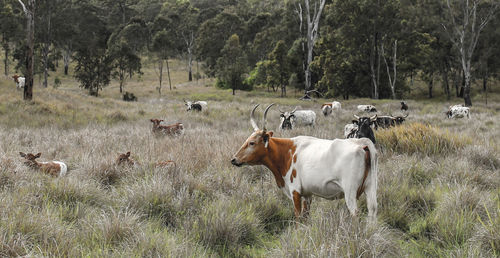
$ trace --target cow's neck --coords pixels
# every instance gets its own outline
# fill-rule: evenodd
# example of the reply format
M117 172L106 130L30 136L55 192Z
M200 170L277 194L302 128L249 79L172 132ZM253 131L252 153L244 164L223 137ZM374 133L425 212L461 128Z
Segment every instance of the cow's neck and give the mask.
M268 153L261 162L271 170L275 178L278 187L284 187L285 183L283 178L288 171L292 163L293 156L295 153L296 148L295 144L291 139L285 138L269 138Z

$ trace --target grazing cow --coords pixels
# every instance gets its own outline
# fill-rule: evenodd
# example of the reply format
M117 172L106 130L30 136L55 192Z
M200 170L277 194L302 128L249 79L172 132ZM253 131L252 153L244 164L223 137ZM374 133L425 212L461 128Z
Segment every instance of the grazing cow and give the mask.
M389 116L377 116L377 118L374 124L375 124L375 129L378 130L378 127L385 128L383 129L388 128L394 126L395 126L395 117Z
M408 109L408 105L403 101L399 102L401 103L401 111L407 111Z
M22 152L19 152L20 156L24 158L25 158L25 160L24 164L33 169L39 170L43 172L52 176L59 177L64 176L67 172L67 165L64 163L59 161L39 162L35 160L40 157L42 153L38 153L35 155L31 153L26 154Z
M131 158L130 157L130 150L129 152L122 154L119 153L119 155L116 161L116 165L124 165L133 166L137 164L137 162Z
M408 116L408 114L404 115L406 116L395 116L394 119L396 125L401 125L405 120Z
M470 119L470 109L469 107L465 107L462 105L452 105L454 106L450 106L448 111L446 113L447 117L450 118L462 118L466 117Z
M178 123L170 125L165 126L160 124L160 123L165 120L154 119L150 119L150 120L153 124L152 132L155 134L160 135L162 134L167 135L173 136L182 135L184 131L184 127L182 123Z
M372 222L376 219L377 207L376 193L377 189L377 152L373 143L366 139L342 139L328 140L305 136L300 136L292 138L275 138L272 131L266 131L266 115L272 104L265 109L262 130L258 128L254 118L254 113L259 104L253 108L250 118L254 131L243 144L236 154L232 158L231 163L236 166L249 165L264 165L272 171L278 187L293 201L295 217L299 219L302 215L307 219L313 195L328 199L336 199L345 198L347 208L352 216L357 215L357 200L364 191L367 197L368 216Z
M12 77L14 80L16 84L17 89L19 89L24 88L25 84L25 77L22 77L16 74L17 75L12 76Z
M377 118L377 114L371 117L359 117L355 115L353 116L358 120L353 120L353 124L357 124L357 130L353 131L349 131L351 132L345 137L348 138L366 138L370 139L375 145L376 141L375 138L371 125L374 124ZM346 126L344 130L346 130ZM343 133L346 134L346 132Z
M377 112L376 108L374 107L376 106L370 105L358 105L357 107L358 111L367 112Z
M198 111L206 110L208 105L206 101L197 101L193 102L184 100L185 104L187 107L187 111L193 110Z
M323 105L322 108L322 112L324 116L327 116L331 114L332 113L332 109L331 105Z
M310 110L302 110L296 111L297 107L292 111L290 112L284 112L280 110L281 114L280 115L280 124L279 128L282 130L291 129L295 128L297 126L314 126L315 124L316 114L314 111Z

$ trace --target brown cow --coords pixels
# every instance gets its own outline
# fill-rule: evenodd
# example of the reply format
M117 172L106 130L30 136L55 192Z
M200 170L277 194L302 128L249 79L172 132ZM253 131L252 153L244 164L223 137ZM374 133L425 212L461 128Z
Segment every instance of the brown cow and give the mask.
M182 123L178 123L170 125L165 126L160 124L160 123L165 120L156 119L152 119L150 120L153 124L152 132L155 134L159 135L163 134L164 135L175 136L182 135L184 131L184 127Z
M42 153L38 153L35 155L31 153L26 154L22 152L19 152L20 156L24 158L25 158L25 160L24 164L29 167L36 170L39 170L47 174L57 177L64 176L67 172L67 165L64 163L59 161L39 162L35 160L40 157Z

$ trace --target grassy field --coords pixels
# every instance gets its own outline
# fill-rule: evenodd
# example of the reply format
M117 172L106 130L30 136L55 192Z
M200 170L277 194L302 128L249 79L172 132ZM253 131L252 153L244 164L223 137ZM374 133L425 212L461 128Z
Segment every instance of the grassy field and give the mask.
M315 110L318 116L316 128L303 128L290 132L274 131L277 137L308 135L326 139L343 138L343 126L352 119L357 104L375 104L381 114L399 114L399 102L390 100L356 99L342 102L343 110L329 117L323 117L319 109L321 101L305 102L290 98L283 99L264 91L239 92L233 97L230 91L214 89L212 79L188 83L187 74L181 62L174 62L172 72L174 90L168 90L168 80L164 85L163 97L156 93L156 74L152 68L144 69L144 75L129 81L125 88L140 97L138 102L130 103L121 101L116 81L106 88L98 98L88 96L71 77L64 76L59 72L51 77L50 82L57 76L62 80L62 87L42 89L37 79L32 103L25 103L11 80L0 75L0 98L0 256L112 256L199 257L208 256L303 257L460 256L493 257L500 254L500 94L491 94L488 106L484 104L482 95L473 98L472 119L446 120L444 113L449 105L464 102L458 98L448 102L439 97L433 100L407 100L411 110L405 126L376 132L379 154L378 224L367 228L365 197L360 198L361 216L351 219L343 200L331 201L314 197L310 219L295 227L292 204L277 187L269 170L262 166L238 168L231 166L230 159L251 132L249 113L255 103L268 104L276 101L282 109L292 109L295 105ZM68 163L69 171L66 177L54 178L28 169L19 155L19 151L43 154L40 160L60 160ZM162 118L168 123L182 122L186 128L184 136L178 138L154 137L151 132L150 118ZM208 100L209 110L201 113L186 113L182 98ZM118 167L113 164L119 154L128 151L140 164L130 168ZM276 128L280 118L276 108L269 112L268 127ZM152 164L162 160L175 160L176 168L155 168Z

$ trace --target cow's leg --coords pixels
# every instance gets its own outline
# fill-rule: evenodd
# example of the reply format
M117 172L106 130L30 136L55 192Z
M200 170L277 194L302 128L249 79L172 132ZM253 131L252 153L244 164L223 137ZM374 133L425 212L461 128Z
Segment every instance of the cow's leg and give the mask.
M350 213L353 217L357 215L357 209L356 192L355 188L349 188L345 193L345 201L348 209Z
M377 198L376 196L377 186L376 182L370 182L366 185L365 190L367 201L368 214L368 218L370 222L376 222L377 210Z
M294 211L297 222L299 220L301 213L301 195L297 191L293 191L292 194L292 196L294 204Z
M310 207L312 201L312 197L310 196L306 196L308 197L303 197L302 203L303 209L303 217L307 219L309 217Z

